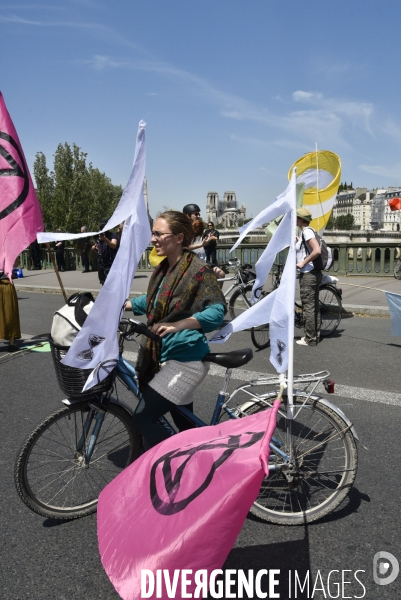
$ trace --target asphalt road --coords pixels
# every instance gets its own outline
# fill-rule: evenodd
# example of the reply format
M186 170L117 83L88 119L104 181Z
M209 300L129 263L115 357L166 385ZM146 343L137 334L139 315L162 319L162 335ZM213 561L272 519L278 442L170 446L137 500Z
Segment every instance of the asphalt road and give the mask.
M401 592L401 576L391 584L379 586L373 582L372 565L374 555L380 551L391 552L401 562L399 503L401 380L400 365L401 340L390 336L390 319L353 317L342 320L339 331L315 348L295 346L295 373L329 369L340 393L330 397L353 421L360 437L358 474L355 485L346 501L332 514L320 522L304 527L286 527L267 524L249 515L224 567L234 569L280 569L280 598L288 599L288 573L297 571L302 580L310 572L310 594L298 593L298 598L355 598L400 600ZM4 600L31 600L114 599L118 597L102 568L97 547L96 515L70 522L60 522L44 519L30 511L18 498L13 485L13 468L17 450L31 430L46 416L60 407L62 398L48 353L30 353L6 357L6 345L0 346L1 410L0 456L2 485L0 490L2 513L1 525L0 598ZM23 334L39 338L50 331L52 315L63 303L58 295L18 292ZM205 419L209 416L221 383L219 374L207 378L195 395L198 414ZM231 381L231 389L255 373L274 373L269 361L269 350L254 352L254 359ZM231 337L225 345L212 347L212 351L225 351L252 346L249 333L244 332ZM335 585L345 579L342 591ZM127 351L134 352L134 345L127 345Z

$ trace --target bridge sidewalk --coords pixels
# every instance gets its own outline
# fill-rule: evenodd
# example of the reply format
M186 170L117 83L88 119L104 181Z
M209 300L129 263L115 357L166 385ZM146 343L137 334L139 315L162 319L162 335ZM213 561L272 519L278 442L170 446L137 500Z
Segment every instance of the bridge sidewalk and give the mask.
M379 290L384 290L396 293L401 293L401 282L391 277L367 277L339 277L338 287L342 288L343 304L344 308L351 312L373 316L389 316L385 293ZM38 271L29 271L25 270L23 278L14 280L17 291L30 291L46 293L61 293L57 278L53 269ZM83 273L79 271L67 271L60 274L67 296L77 292L90 291L96 296L101 288L98 279L97 272ZM139 270L132 283L131 290L131 296L138 295L146 292L151 272ZM224 284L225 291L229 284Z

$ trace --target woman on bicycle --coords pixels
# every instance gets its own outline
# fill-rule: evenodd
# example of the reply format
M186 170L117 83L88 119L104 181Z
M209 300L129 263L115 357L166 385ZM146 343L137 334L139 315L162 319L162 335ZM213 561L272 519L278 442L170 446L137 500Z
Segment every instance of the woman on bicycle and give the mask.
M213 271L192 252L187 250L194 236L191 222L182 212L168 211L158 216L153 226L152 239L157 255L165 257L152 274L146 295L134 298L126 303L126 309L132 309L136 315L147 314L147 325L162 338L158 342L148 339L139 354L137 369L140 387L143 396L134 414L134 425L151 447L169 437L170 433L158 419L164 414L170 412L177 427L181 431L191 427L185 418L175 410L175 406L184 405L192 411L192 403L188 403L191 395L205 377L210 365L201 361L209 351L205 334L218 328L222 322L226 311L225 301Z

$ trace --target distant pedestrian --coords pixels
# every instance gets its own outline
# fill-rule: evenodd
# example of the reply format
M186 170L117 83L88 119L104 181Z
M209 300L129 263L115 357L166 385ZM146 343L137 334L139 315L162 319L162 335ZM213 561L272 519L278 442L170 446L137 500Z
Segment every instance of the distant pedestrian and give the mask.
M41 270L42 266L41 267L40 252L40 247L36 239L30 245L31 258L32 260L33 266L32 270Z
M117 236L114 232L108 231L104 233L100 233L93 248L93 249L97 248L98 254L98 273L99 281L103 286L117 253ZM103 229L107 223L107 220L102 220L99 226L99 229Z
M121 240L123 232L124 224L124 222L120 223L117 229L117 234L116 232L117 238L117 252L121 244Z
M90 271L89 266L89 262L90 240L91 239L88 237L77 239L76 246L79 250L82 264L83 268L82 273L87 273ZM87 232L87 227L82 225L81 229L81 233Z
M8 351L11 352L18 350L15 340L21 338L20 323L19 315L18 300L14 285L14 284L10 282L6 275L0 269L0 339L8 340Z
M319 257L321 253L320 245L315 236L315 232L309 225L312 219L312 215L308 209L302 207L297 210L297 225L301 230L301 235L297 238L296 247L296 252L297 268L300 269L300 293L305 323L305 336L295 343L306 346L311 345L317 345L320 339L320 331L321 321L319 301L319 288L322 278L322 271L315 268L313 260Z
M65 262L64 253L65 243L64 241L60 241L55 243L56 258L57 266L57 267L59 271L64 272L65 270ZM56 233L58 233L62 231L60 229L56 229Z
M205 250L208 263L209 261L213 266L217 266L217 242L219 239L219 233L214 227L214 222L208 222L208 228L204 232L202 237L205 241Z

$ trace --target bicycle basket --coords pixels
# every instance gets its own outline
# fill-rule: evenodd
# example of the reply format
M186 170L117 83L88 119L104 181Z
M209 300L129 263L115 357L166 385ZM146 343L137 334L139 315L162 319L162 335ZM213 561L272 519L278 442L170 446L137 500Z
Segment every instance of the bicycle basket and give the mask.
M51 336L49 336L49 342L57 379L61 390L69 397L88 397L100 392L104 392L108 390L112 387L114 375L113 371L103 380L88 390L82 393L82 390L88 377L93 369L79 369L62 364L61 361L65 356L69 350L68 346L61 346L53 342Z
M248 283L256 279L256 272L252 266L251 264L245 264L241 267L240 274L241 272L241 277L244 283Z

